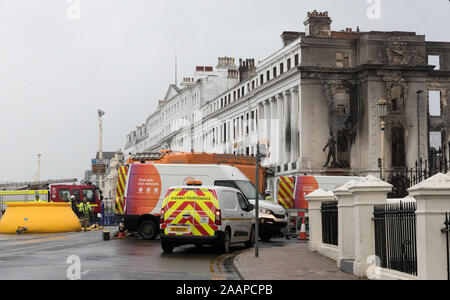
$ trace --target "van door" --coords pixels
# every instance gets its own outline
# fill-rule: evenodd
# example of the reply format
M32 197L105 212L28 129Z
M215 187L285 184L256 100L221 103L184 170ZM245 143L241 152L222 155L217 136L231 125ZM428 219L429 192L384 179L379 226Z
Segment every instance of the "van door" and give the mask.
M222 225L226 226L230 226L231 230L231 242L233 243L241 241L241 237L239 235L242 226L240 218L240 208L238 202L237 196L235 191L229 190L225 190L221 192L220 207L222 214Z
M219 208L218 198L215 190L197 188L195 190L196 196L194 210L194 235L206 237L211 237L215 235L216 230L218 230L218 227L215 223L216 212Z
M242 209L243 205L245 208L245 203L241 203L241 201L237 194L242 195L232 190L229 191L223 191L224 196L224 201L229 202L228 204L223 204L223 206L229 206L232 202L235 209L233 210L227 210L227 214L223 214L222 220L226 221L226 225L230 226L232 230L232 238L231 236L232 243L246 241L248 240L249 230L247 224L247 217L244 210Z
M242 230L242 234L241 236L243 241L247 241L251 231L252 221L252 216L249 210L250 203L248 201L240 192L237 192L236 195L238 200L240 211L241 226Z
M166 235L194 235L194 211L196 194L194 189L179 188L181 189L175 189L169 192L164 202L164 223L162 227Z

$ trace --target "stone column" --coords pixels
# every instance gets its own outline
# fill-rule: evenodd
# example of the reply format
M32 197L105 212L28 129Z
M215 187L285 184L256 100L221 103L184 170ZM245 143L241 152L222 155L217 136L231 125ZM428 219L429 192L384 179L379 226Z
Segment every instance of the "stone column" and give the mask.
M417 202L416 221L417 254L418 266L418 278L424 280L447 280L447 266L446 239L445 234L440 231L444 228L445 217L445 213L450 211L450 175L438 174L430 178L409 189L409 194L415 198Z
M284 159L283 158L285 146L284 139L282 123L283 115L283 96L280 94L276 96L277 109L276 126L277 127L276 136L278 137L277 142L278 145L276 146L277 150L276 160L275 164L282 164Z
M311 113L312 113L311 109L310 98L303 97L300 92L302 90L299 90L300 110L300 141L299 145L300 149L300 169L311 169L312 165L311 160L310 145L311 141L310 136L310 125Z
M241 138L243 141L245 134L245 128L246 116L244 112L240 118L241 130ZM264 105L263 106L264 108Z
M239 115L236 121L237 128L236 135L236 141L240 140L242 136L242 120L240 116Z
M257 116L257 112L255 109L254 119L252 120L253 124L254 132L257 132L258 128L257 124L258 114Z
M288 164L291 158L291 152L290 141L287 136L289 123L290 115L289 104L291 96L291 94L288 90L283 93L283 113L282 124L283 148L283 158L282 162L285 164Z
M309 216L309 242L308 244L310 251L317 251L323 240L322 237L322 225L321 206L322 202L334 201L334 193L330 191L326 191L319 189L306 196L306 198L309 204L308 208Z
M229 146L231 144L232 136L232 120L230 120L229 122L228 120L226 127L227 125L226 134L226 139Z
M354 180L351 180L333 191L338 201L338 243L339 247L338 260L338 266L348 272L353 273L353 264L351 261L355 259L355 252L354 207L354 195L348 189L358 182ZM351 264L351 268L347 268L348 264Z
M271 136L270 129L270 102L269 100L265 100L264 102L265 122L265 127L266 125L265 132L265 137L264 137L269 144L270 138L270 134Z
M356 183L347 190L354 195L354 211L355 257L354 267L353 265L354 274L359 277L366 277L367 268L372 265L372 259L375 255L375 238L373 217L374 209L374 205L387 204L387 193L392 191L392 185L378 179L373 176L369 175Z
M263 102L259 102L257 106L258 107L257 116L256 115L257 120L257 124L258 142L261 140L264 135L264 119L263 121L265 110L264 112L264 107Z
M240 136L240 117L236 118L234 118L235 130L235 138L234 142L237 142L239 140ZM262 117L261 120L263 121ZM263 111L262 112L263 114Z
M278 130L277 115L277 106L276 99L277 98L273 97L269 99L270 105L270 131L271 129L270 138L270 162L272 165L276 164L278 156L278 135L277 128Z
M290 151L291 157L291 162L297 162L299 159L299 101L298 97L299 95L297 86L296 88L291 89L291 116L290 120L291 130L291 153Z

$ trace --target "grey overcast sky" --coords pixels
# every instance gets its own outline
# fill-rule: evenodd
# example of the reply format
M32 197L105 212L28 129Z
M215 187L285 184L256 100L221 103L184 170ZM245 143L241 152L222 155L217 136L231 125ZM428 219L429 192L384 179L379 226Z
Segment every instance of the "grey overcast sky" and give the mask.
M218 56L262 59L281 48L281 31L303 31L307 10L328 10L333 21L333 30L359 26L364 31L374 30L389 31L394 30L413 31L427 36L427 40L450 41L450 5L448 0L413 1L409 0L314 0L66 0L0 0L0 181L21 180L33 180L37 169L37 152L43 155L41 178L46 179L75 177L81 180L85 170L90 168L90 160L98 150L98 125L96 110L100 108L107 112L104 118L104 151L115 151L125 146L125 136L153 112L158 100L163 98L169 84L174 82L174 52L179 54L179 78L192 75L196 65L216 65ZM380 19L367 18L368 6L379 1L381 5ZM72 10L79 2L80 10Z

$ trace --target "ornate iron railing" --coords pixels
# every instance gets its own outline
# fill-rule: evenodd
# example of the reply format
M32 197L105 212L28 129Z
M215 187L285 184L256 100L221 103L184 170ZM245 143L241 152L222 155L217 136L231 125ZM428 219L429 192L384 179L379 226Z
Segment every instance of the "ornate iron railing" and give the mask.
M417 254L416 231L416 203L400 203L398 204L391 204L375 206L374 211L375 239L375 245L376 255L380 258L381 267L384 268L395 270L413 275L417 275Z

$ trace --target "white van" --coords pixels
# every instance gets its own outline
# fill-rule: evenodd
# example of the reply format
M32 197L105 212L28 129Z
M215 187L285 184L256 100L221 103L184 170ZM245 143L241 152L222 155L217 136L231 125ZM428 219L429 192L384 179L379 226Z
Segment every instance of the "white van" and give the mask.
M202 245L207 244L217 246L223 253L229 253L231 244L240 243L245 243L246 247L252 247L255 242L255 221L254 208L240 190L226 187L203 186L197 181L181 187L170 187L167 192L161 212L160 221L160 227L161 245L164 252L171 253L176 246L189 244Z
M252 182L237 168L229 165L169 164L137 164L131 165L128 172L127 181L125 189L125 206L124 225L126 230L139 233L143 239L155 239L159 231L160 218L160 214L165 194L169 187L174 186L182 186L191 181L200 181L203 185L216 187L218 186L234 188L238 189L248 200L253 201L255 197L255 188ZM284 212L284 208L276 204L278 212ZM273 203L271 203L268 211L273 211ZM260 206L260 210L264 209L264 205L261 200ZM260 194L259 199L264 199Z

